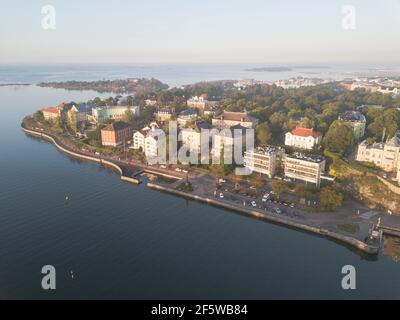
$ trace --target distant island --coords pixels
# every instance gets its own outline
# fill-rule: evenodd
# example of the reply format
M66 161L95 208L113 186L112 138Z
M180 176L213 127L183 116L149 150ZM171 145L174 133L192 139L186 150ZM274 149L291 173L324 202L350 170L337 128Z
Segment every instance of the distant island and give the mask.
M256 68L246 69L243 71L254 72L288 72L293 70L292 68L286 67L263 67L261 68Z
M109 92L110 93L122 94L143 93L154 92L170 88L169 86L156 79L122 79L120 80L111 80L89 81L76 81L54 82L43 82L38 84L39 87L44 87L57 88L69 90L92 90L101 93Z
M254 72L288 72L292 71L296 69L317 69L315 70L322 69L329 69L329 67L325 66L315 66L303 65L300 65L296 66L288 67L284 66L270 67L266 67L254 68L246 69L243 71Z
M4 84L0 84L0 87L11 86L28 86L32 84L26 83L6 83Z

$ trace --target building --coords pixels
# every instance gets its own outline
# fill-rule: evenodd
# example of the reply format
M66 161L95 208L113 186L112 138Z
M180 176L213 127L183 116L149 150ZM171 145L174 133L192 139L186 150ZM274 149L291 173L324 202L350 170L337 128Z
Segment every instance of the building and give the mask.
M366 128L366 119L364 115L360 112L356 111L348 111L341 113L339 116L339 120L351 127L353 129L356 140L360 140L364 137Z
M147 134L147 135L145 139L145 143L144 152L149 162L161 155L159 155L159 150L167 151L166 150L166 137L164 131L160 129L152 128Z
M359 144L358 149L356 160L360 162L367 162L375 164L378 167L387 172L395 172L399 169L398 166L400 159L400 131L393 138L384 143L380 142L370 143L366 140Z
M117 121L109 125L101 130L101 138L103 146L109 146L116 147L129 142L132 138L132 132L133 130L131 126L126 123L121 121Z
M65 107L65 103L62 103L55 107L43 108L41 111L45 120L54 120L60 118L62 113L63 112Z
M140 148L143 152L145 149L145 139L148 133L151 129L152 128L146 127L139 131L136 131L133 135L133 142L132 149L139 150Z
M314 129L300 128L299 127L290 132L285 135L285 145L288 146L300 149L311 150L315 147L320 145L322 141L322 134L319 132L312 130Z
M68 111L68 116L72 115L71 114L71 113L75 113L77 122L79 123L87 121L93 107L91 104L82 103L78 104L72 104Z
M210 105L210 101L208 101L206 95L199 96L201 97L195 96L193 97L188 100L187 101L187 106L190 108L204 109Z
M177 119L178 125L182 127L185 127L187 124L188 123L196 120L198 116L198 112L197 109L195 109L191 108L183 111L180 113Z
M126 113L129 108L133 113L135 117L139 117L140 115L140 107L138 106L111 106L109 107L98 107L92 108L92 114L93 120L97 123L103 123L106 119L113 120L118 120L116 121L122 120Z
M239 125L246 128L250 129L254 129L258 124L258 119L248 115L247 112L230 112L224 111L221 115L213 118L212 122L213 126L214 126L219 129L228 129L234 126Z
M245 133L247 128L242 126L240 124L233 126L228 129L224 129L218 132L212 132L212 153L214 157L222 156L222 152L226 152L227 148L231 148L232 152L234 152L234 146L239 146L239 144L242 148L245 143Z
M322 176L325 170L326 164L326 159L322 157L305 155L300 153L295 153L292 155L286 155L284 158L284 171L286 179L292 179L296 181L301 181L314 184L319 188L320 186Z
M174 110L168 107L163 107L165 108L158 109L155 114L155 117L157 121L162 122L166 122L170 120L174 115Z
M273 178L275 174L277 168L277 164L279 156L283 154L283 150L279 149L275 147L261 147L250 151L246 151L244 157L244 166L249 169L253 172L260 173L266 175L271 178Z
M181 139L182 143L190 149L191 151L199 154L201 152L201 148L202 144L209 144L211 139L211 132L206 141L203 140L205 135L201 133L205 130L211 130L212 126L208 122L204 121L197 121L194 126L194 128L186 128L180 131Z
M157 104L157 100L155 99L146 99L145 101L145 105L148 106L156 106Z

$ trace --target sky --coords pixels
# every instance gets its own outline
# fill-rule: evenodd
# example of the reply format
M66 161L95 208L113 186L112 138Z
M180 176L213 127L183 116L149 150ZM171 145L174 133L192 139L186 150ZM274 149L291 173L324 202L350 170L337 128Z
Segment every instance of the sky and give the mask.
M268 63L272 64L287 63L363 63L400 64L400 0L301 0L129 0L0 0L0 64L13 63ZM40 12L45 5L52 5L55 9L55 30L43 30L42 21L46 16ZM355 19L346 19L342 8L349 5L355 8Z

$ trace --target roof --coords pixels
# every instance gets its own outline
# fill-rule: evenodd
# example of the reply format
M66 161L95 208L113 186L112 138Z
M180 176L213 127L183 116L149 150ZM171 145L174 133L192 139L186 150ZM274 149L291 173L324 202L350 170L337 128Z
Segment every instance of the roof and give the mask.
M250 116L246 113L242 112L230 112L224 111L221 115L215 118L215 119L228 120L228 121L253 122L257 119L255 118Z
M41 110L42 112L46 113L50 113L59 114L59 109L58 109L55 107L48 107L50 108L45 108Z
M212 127L207 121L203 121L204 120L200 121L197 121L195 124L196 131L197 130L199 131L204 130L208 130L212 129Z
M308 155L301 153L300 153L297 152L290 155L286 155L286 158L289 158L299 160L316 163L321 163L327 160L326 159L326 158L321 156L313 155Z
M365 117L361 112L355 111L345 111L339 115L339 120L345 121L348 122L366 122L366 118Z
M179 116L197 116L198 112L197 114L197 109L188 109L183 111L182 111Z
M131 126L130 125L126 123L121 121L117 121L109 125L103 129L101 130L108 131L117 131L129 128L131 128Z
M322 136L322 134L320 132L316 131L313 129L303 128L299 128L299 127L295 129L290 133L295 136L308 137L312 137L317 138Z

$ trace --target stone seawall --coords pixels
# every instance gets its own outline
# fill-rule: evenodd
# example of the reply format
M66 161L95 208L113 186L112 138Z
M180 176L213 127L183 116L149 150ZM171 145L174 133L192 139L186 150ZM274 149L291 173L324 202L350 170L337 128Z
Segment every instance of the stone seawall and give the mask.
M40 137L49 141L54 145L62 152L71 156L89 161L98 163L112 168L118 171L121 176L121 180L134 184L140 184L141 182L140 180L126 176L124 176L123 171L120 166L110 161L94 157L89 156L72 151L58 144L56 140L52 137L46 133L42 133L27 129L23 127L21 128L25 133L39 137Z
M379 246L372 246L355 238L354 238L324 229L318 228L288 220L282 218L264 214L256 211L245 208L243 208L219 201L194 195L152 183L148 183L147 186L152 189L165 192L182 197L209 204L231 210L251 216L264 221L271 222L287 226L305 231L336 240L352 246L365 253L372 255L377 255L379 252Z

